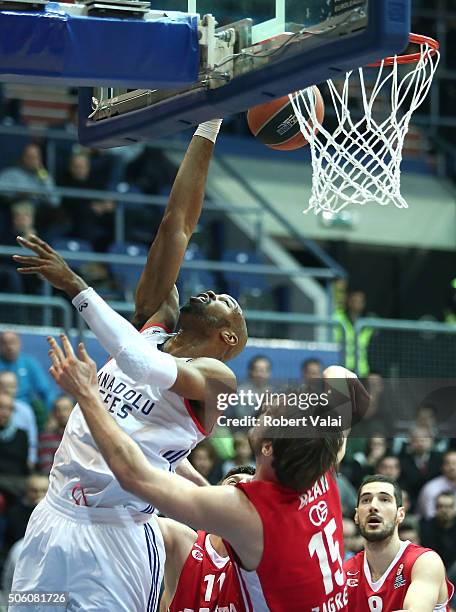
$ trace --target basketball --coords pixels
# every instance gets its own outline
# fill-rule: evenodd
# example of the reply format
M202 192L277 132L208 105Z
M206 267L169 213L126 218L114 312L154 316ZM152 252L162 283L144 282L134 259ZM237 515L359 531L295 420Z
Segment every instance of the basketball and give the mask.
M292 104L288 96L284 96L267 103L254 107L247 112L247 120L251 133L264 144L270 148L278 150L287 151L295 150L306 146L308 143L301 131L298 119L295 114ZM322 123L324 119L325 110L323 98L317 86L312 87L316 109L316 115L319 122ZM293 94L296 101L300 99L297 94Z

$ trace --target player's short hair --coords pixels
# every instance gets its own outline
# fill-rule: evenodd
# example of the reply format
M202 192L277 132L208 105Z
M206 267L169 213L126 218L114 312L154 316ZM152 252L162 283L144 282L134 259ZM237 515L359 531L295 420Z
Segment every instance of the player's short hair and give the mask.
M402 490L397 481L394 480L384 475L378 474L374 474L364 478L358 490L357 501L357 506L359 505L361 493L364 486L371 483L375 483L379 482L382 483L391 484L394 488L394 496L396 501L397 507L402 507L403 501Z
M221 484L225 480L233 476L241 474L251 475L254 476L256 471L254 467L249 465L244 465L240 466L236 466L230 469L222 478L218 484Z

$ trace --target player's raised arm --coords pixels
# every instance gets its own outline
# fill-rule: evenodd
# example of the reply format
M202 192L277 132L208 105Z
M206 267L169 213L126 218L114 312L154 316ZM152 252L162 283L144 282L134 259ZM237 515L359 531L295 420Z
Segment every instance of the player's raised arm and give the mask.
M147 261L138 284L135 297L136 310L133 321L135 327L140 328L153 317L154 321L163 323L174 329L178 316L178 296L175 286L186 249L200 217L204 199L206 181L215 141L221 125L221 120L213 120L201 125L196 132L190 144L176 177L164 215L148 255Z
M438 554L432 551L430 551L421 555L416 561L413 566L411 578L411 583L406 594L403 605L403 610L398 612L429 612L434 610L439 603L439 596L442 586L445 582L445 569L442 561Z
M95 363L88 356L82 344L79 348L79 359L74 353L66 336L62 336L63 352L54 340L50 353L52 364L50 372L56 382L77 400L96 443L109 467L124 489L152 504L167 516L185 524L219 535L232 543L236 551L247 566L260 560L256 549L263 546L261 519L253 506L242 492L234 487L200 487L177 475L152 467L139 447L117 424L105 409L99 394Z

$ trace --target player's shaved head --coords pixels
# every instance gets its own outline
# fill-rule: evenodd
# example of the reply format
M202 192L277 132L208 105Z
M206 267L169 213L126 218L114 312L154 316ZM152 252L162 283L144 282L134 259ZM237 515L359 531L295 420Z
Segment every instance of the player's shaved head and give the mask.
M218 358L225 360L233 359L241 352L247 343L248 336L247 325L242 310L237 302L233 297L226 294L216 294L211 290L192 297L180 310L179 326L186 334L191 333L196 334L201 338L213 340L214 352L218 354Z

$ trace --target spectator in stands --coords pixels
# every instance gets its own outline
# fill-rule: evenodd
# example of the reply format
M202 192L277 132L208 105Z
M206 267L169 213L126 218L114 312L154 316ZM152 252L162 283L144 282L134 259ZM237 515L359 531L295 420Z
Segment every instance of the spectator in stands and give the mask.
M36 234L35 223L35 208L33 204L30 200L22 200L12 203L9 212L11 217L3 224L3 228L0 231L0 240L2 244L17 246L16 238L18 235L27 238L32 234ZM17 273L15 264L10 259L5 258L0 265L0 290L19 294L40 292L42 288L42 281L36 277L30 276L22 276ZM2 312L0 316L3 322L25 322L27 315L25 306L18 305L14 312L11 312L9 305L1 308Z
M23 200L19 200L11 204L10 209L10 225L2 230L1 239L2 243L6 245L17 245L16 238L18 235L27 238L31 236L30 235L38 233L35 228L36 222L35 207L31 201L25 199Z
M12 416L14 408L14 403L12 398L5 393L0 393L0 474L13 477L18 476L25 476L29 474L28 459L28 444L27 435L25 431L16 427L12 421Z
M238 387L238 396L241 392L248 393L249 391L260 394L272 390L270 381L272 372L272 364L270 359L264 355L255 355L249 362L247 367L248 373L248 379ZM240 403L234 408L235 416L240 418L247 415L252 415L257 405L253 398L251 402Z
M49 483L47 476L34 474L28 477L26 483L25 494L21 499L9 507L6 514L7 523L4 542L6 547L10 548L13 544L24 537L27 524L34 509L46 494Z
M372 334L372 330L368 328L364 328L358 336L358 342L359 354L358 363L356 363L356 346L355 325L358 319L362 317L365 311L366 303L366 297L363 291L356 290L348 293L346 301L345 308L336 310L334 317L342 324L345 330L346 352L346 357L345 366L350 370L355 370L357 365L357 372L360 377L365 377L369 374L368 351L369 344ZM340 330L336 327L335 329L336 341L343 342L343 336Z
M234 458L224 462L222 469L223 473L227 473L233 468L238 466L247 465L255 466L255 461L252 455L252 452L248 438L245 434L238 432L233 437Z
M420 523L421 541L422 545L434 549L441 557L447 569L456 562L456 500L454 491L444 491L437 496L435 503L435 516L430 519L422 519Z
M0 189L13 189L14 191L7 194L7 200L17 200L22 193L37 206L41 206L58 207L60 203L60 198L55 192L55 186L54 181L44 166L40 147L36 144L30 143L24 148L19 165L5 169L0 172ZM33 190L44 191L44 193L35 195L20 189L27 190Z
M399 527L398 531L399 533L399 537L401 541L409 541L414 544L419 545L421 544L420 534L416 526L413 522L408 521L407 517Z
M202 441L192 452L189 457L189 459L195 469L211 484L215 485L221 480L222 476L221 464L219 463L215 452L210 442L208 441Z
M412 525L419 531L419 519L418 515L412 512L411 507L411 501L409 493L406 489L402 488L402 496L403 502L402 504L405 510L405 513L407 518L407 522Z
M105 250L113 239L115 203L110 200L93 200L75 197L65 197L62 206L65 217L65 231L66 235L91 242L94 248L101 251ZM81 149L73 152L69 160L68 168L59 181L60 186L78 189L106 189L108 177L103 173L92 173L91 159L87 152ZM104 182L100 179L100 175L105 178Z
M8 395L13 399L14 405L12 420L13 425L20 429L24 430L27 434L29 449L28 461L30 469L33 469L37 462L38 432L35 415L31 406L24 401L16 399L17 391L17 379L14 372L4 371L0 373L0 393L4 393Z
M437 476L440 472L442 460L441 453L432 450L433 448L434 438L429 430L419 427L415 427L410 433L408 446L405 452L400 456L402 479L402 484L410 493L413 505L415 504L420 490L428 480Z
M387 440L383 435L374 435L366 440L364 451L355 453L353 459L353 463L351 475L351 479L356 488L360 484L364 477L375 473L379 461L389 452Z
M322 381L322 362L319 360L314 358L310 358L303 361L301 365L301 374L302 382L305 387L311 387L314 380L315 381Z
M342 514L345 516L353 516L356 507L357 495L355 488L345 475L341 473L338 473L336 478L340 496L342 509Z
M376 473L386 476L397 482L402 488L401 471L401 466L399 458L397 456L386 454L379 460L376 467L375 472Z
M21 353L21 341L19 335L11 331L5 331L0 334L0 371L10 371L16 374L18 385L17 398L33 406L35 402L42 402L49 410L56 394L52 389L49 378L38 362L34 358L27 354Z
M439 428L439 424L437 418L437 409L433 404L425 403L419 406L416 413L416 417L415 421L418 427L427 428L431 433L434 439L434 450L441 452L445 452L448 447L448 439L442 438Z
M354 518L350 518L344 517L343 521L344 553L345 552L344 561L349 559L355 555L363 549L363 541L358 529L353 519Z
M38 464L40 473L48 475L53 463L55 453L59 446L67 423L73 408L75 402L69 396L63 395L54 400L53 409L49 415L49 419L45 431L41 433L39 437Z
M256 355L248 362L248 379L238 387L238 396L246 398L248 401L247 393L260 394L273 390L271 384L272 364L269 358L264 355ZM227 411L227 416L231 417L240 418L246 416L253 415L258 405L252 394L251 401L240 402Z
M445 452L448 448L449 440L438 436L440 435L437 419L437 414L436 405L429 403L423 403L417 408L415 416L415 421L414 425L430 432L433 439L433 450L440 452ZM393 452L399 455L405 453L409 439L403 435L397 435L394 437L393 448Z
M419 495L417 506L417 510L419 515L424 518L429 519L435 516L436 508L436 498L443 492L450 491L456 494L456 451L451 450L446 452L443 457L442 467L441 469L442 473L439 477L434 478L423 487Z

